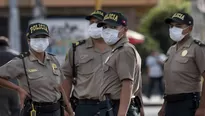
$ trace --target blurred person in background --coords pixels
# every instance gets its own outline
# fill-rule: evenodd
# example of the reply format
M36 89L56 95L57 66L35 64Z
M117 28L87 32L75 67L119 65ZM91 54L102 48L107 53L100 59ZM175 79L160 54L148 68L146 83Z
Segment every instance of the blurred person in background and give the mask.
M147 96L150 100L150 98L152 94L153 88L154 90L154 85L157 84L158 84L160 95L163 96L163 82L162 80L163 76L162 65L163 63L158 52L156 51L152 51L150 55L146 58L146 64L148 72L149 82L148 92Z
M6 88L0 87L0 116L19 116L20 110L19 99L18 94L17 92ZM3 36L0 36L0 66L4 65L5 64L11 60L15 57L18 56L19 53L9 48L8 40L9 39ZM18 83L17 79L11 79L10 81L18 85Z

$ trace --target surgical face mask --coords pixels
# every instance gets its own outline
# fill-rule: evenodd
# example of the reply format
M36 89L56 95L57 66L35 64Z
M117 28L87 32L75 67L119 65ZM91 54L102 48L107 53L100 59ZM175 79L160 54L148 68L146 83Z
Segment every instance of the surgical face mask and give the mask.
M116 29L107 28L102 30L102 34L101 35L105 42L109 45L113 45L121 38L118 37L119 31Z
M97 27L97 23L94 23L90 25L88 29L88 34L91 38L96 39L100 39L101 37L102 27L100 28Z
M30 47L35 51L40 53L45 51L49 45L49 39L47 38L31 38L30 41Z
M182 40L187 34L183 35L182 33L184 29L176 27L173 27L169 29L170 38L174 41L178 42ZM185 28L186 29L189 27Z

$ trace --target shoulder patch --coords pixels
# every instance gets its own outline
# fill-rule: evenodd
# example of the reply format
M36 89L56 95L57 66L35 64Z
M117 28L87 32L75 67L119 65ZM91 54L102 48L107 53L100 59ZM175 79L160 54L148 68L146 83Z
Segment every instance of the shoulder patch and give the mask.
M123 46L124 45L119 46L116 48L112 50L112 52L116 52L115 51L120 49L124 47Z
M77 46L81 45L85 43L85 40L80 40L82 41L79 41L75 43L72 43L76 46Z
M23 52L22 54L21 52L19 56L18 54L18 58L22 59L30 55L30 53L28 52Z
M200 40L193 40L194 42L195 43L200 46L205 46L204 42L203 44Z
M67 52L64 60L66 61L68 58L68 54Z
M81 45L85 43L85 40L81 40L83 41L79 41L75 43L72 43L73 51L75 51L77 46Z

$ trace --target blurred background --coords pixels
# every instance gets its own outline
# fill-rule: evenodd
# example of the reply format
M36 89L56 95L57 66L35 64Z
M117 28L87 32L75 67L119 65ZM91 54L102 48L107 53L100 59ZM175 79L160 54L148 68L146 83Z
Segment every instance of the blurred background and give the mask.
M168 49L173 43L169 37L168 31L168 27L163 20L178 11L182 11L190 13L194 19L194 29L192 36L196 39L204 41L205 33L205 0L0 0L0 36L5 36L9 38L9 43L11 48L19 52L23 52L28 51L28 48L26 36L25 37L28 24L35 22L40 22L45 23L49 26L51 37L51 44L49 47L48 51L56 55L61 64L62 63L68 48L71 44L73 42L87 38L87 28L89 24L84 18L96 9L101 9L107 12L114 11L121 12L128 17L128 23L129 31L127 32L127 36L136 47L142 58L143 64L142 68L143 80L143 97L146 116L156 116L162 102L161 91L159 86L160 82L154 84L153 90L150 90L150 78L148 73L149 65L149 56L153 56L153 52L155 52L162 63L166 58L166 53ZM163 70L163 66L159 62L158 66L162 66L160 70Z

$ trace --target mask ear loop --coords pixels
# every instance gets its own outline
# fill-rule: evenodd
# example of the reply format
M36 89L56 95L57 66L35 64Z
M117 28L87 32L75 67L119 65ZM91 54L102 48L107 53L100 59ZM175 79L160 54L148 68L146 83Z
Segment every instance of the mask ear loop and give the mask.
M189 26L182 29L184 30L182 32L188 28L191 26ZM190 33L186 33L186 34L183 35L185 36L189 34Z
M121 30L125 29L123 27L119 30L118 37L120 39L125 35L121 34L123 35L119 37L119 35L121 31Z

